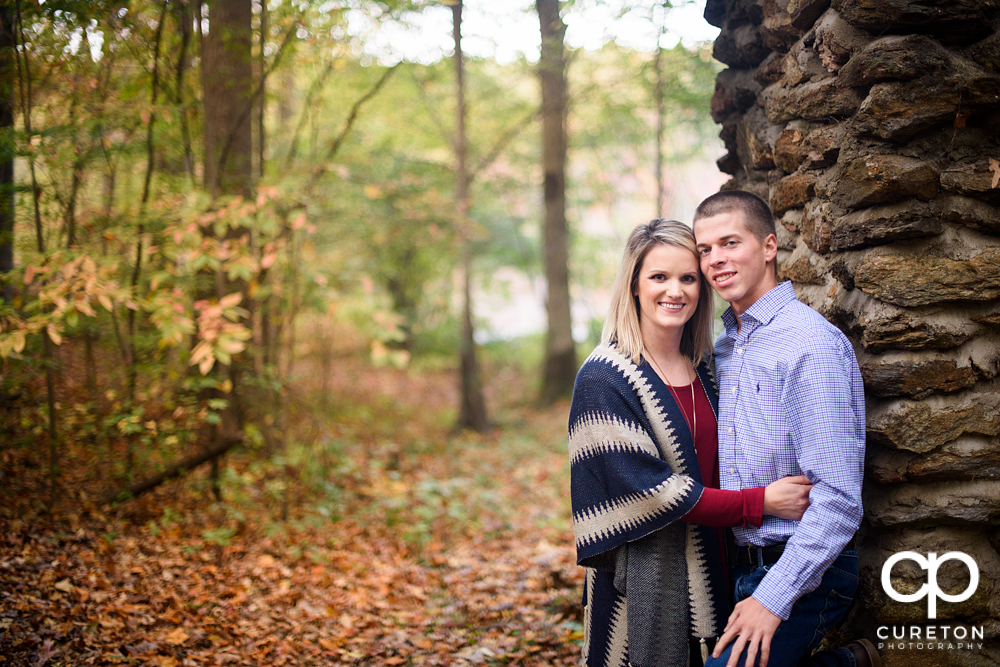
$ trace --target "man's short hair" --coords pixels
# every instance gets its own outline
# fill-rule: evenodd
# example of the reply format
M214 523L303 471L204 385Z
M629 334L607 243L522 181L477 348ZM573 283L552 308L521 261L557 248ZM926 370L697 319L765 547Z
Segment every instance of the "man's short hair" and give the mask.
M746 228L751 232L758 241L762 243L767 236L776 233L776 229L773 214L768 204L758 196L749 192L737 190L728 190L719 192L706 198L697 208L694 217L694 221L734 211L742 212Z

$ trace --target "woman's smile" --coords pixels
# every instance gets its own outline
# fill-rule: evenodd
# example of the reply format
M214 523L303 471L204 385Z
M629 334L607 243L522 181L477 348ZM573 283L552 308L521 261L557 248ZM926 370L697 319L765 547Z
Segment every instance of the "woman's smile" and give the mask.
M652 326L660 330L682 328L694 313L700 291L700 280L698 262L689 250L677 246L657 245L646 254L638 274L634 294L638 301L641 328Z

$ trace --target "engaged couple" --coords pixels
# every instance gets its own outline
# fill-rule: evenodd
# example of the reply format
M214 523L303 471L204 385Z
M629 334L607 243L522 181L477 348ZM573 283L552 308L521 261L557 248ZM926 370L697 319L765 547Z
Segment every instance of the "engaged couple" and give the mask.
M857 588L858 565L853 536L862 518L861 492L865 446L864 394L857 362L848 339L814 310L797 301L790 282L777 283L775 222L769 206L755 194L726 190L704 200L696 211L692 230L681 222L658 219L636 226L626 243L600 345L589 357L577 375L569 424L573 521L578 563L586 567L583 661L589 666L704 666L881 666L877 652L867 639L815 653L825 634L842 621ZM725 330L712 345L713 290L730 304L722 316Z

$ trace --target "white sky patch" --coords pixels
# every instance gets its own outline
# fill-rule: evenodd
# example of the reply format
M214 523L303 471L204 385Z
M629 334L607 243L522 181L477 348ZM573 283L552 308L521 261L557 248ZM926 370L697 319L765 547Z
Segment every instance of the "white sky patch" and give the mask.
M470 57L494 58L501 63L508 63L523 56L530 62L537 62L540 42L538 18L531 0L466 0L463 15L463 48ZM452 52L452 11L446 6L428 8L420 13L407 16L403 22L377 20L358 10L348 12L349 32L364 39L366 53L384 63L405 60L427 64L437 61ZM649 10L637 10L619 16L624 0L610 0L602 3L586 0L564 16L567 27L566 43L572 48L597 49L612 39L625 47L650 51L655 48L662 18L659 12L651 17ZM705 0L695 1L670 10L666 20L666 31L661 44L669 49L681 41L687 46L713 41L720 32L703 19Z

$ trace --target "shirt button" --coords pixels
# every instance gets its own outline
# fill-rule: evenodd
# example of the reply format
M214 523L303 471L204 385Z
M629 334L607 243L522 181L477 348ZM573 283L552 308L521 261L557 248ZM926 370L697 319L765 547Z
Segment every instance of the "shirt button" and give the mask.
M731 427L728 428L728 433L732 433L733 432L733 428Z
M729 470L730 474L731 474L735 475L736 473L735 468L731 467Z
M740 348L737 350L738 354L743 354L743 348Z
M735 394L736 394L737 390L736 387L733 387L732 389L732 393Z

